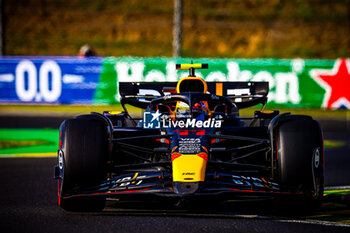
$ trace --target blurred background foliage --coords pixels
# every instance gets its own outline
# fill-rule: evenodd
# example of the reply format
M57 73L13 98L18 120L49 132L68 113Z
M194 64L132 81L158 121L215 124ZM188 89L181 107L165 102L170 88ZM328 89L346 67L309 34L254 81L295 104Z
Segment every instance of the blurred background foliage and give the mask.
M183 57L190 57L281 58L328 58L349 57L350 51L350 0L212 0L183 0ZM98 55L107 56L172 56L172 48L173 0L68 0L4 0L5 55L77 55L80 47L84 44L89 44L96 50Z

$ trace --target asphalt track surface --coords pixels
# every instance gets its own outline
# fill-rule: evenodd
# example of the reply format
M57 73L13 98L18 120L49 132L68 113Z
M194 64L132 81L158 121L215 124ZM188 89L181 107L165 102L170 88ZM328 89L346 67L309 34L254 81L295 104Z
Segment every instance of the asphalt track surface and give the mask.
M141 204L138 209L128 209L124 207L108 205L103 213L69 213L62 210L57 206L57 184L53 178L53 167L56 162L55 158L5 158L0 160L0 232L111 232L252 232L350 232L350 225L336 224L326 222L308 221L298 218L285 216L265 215L264 212L269 212L265 205L250 206L248 210L239 206L215 212L210 210L190 211L179 209L166 210L160 206L147 206ZM346 122L321 121L325 134L325 139L346 141L346 146L326 150L326 185L339 186L350 184L349 166L350 162L350 147L349 128ZM57 128L62 118L45 118L37 117L29 119L20 117L14 118L0 116L0 127L32 128L39 127L46 127ZM138 206L137 202L133 207Z

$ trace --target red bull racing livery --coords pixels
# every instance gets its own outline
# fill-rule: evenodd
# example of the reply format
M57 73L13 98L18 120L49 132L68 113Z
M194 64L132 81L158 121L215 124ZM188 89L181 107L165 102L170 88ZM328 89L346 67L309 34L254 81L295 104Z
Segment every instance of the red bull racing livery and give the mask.
M119 83L123 112L92 113L65 120L60 127L60 147L58 153L58 164L55 168L55 177L58 181L58 192L59 206L68 211L98 211L103 209L107 198L122 200L135 199L189 200L209 198L216 200L235 200L256 197L277 198L286 197L316 203L320 201L323 195L324 171L324 157L322 132L318 123L310 117L301 115L281 114L277 111L264 111L269 88L267 82L206 82L201 78L195 76L195 69L207 69L209 64L178 64L177 69L189 69L189 75L177 82L151 83ZM254 112L253 118L239 118L239 109L262 105L262 110ZM125 106L129 105L143 109L142 117L132 117Z

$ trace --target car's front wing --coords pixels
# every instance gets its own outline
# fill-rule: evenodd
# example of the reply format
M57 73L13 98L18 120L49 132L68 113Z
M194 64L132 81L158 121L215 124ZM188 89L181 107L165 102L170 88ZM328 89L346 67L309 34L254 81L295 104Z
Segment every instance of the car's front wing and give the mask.
M188 193L179 193L176 189L170 173L160 171L158 172L138 172L114 177L102 182L98 185L77 187L63 197L63 199L74 198L100 196L122 198L137 198L141 195L147 197L181 198L218 196L227 199L239 199L259 196L260 197L273 197L283 195L302 195L302 192L296 192L282 191L279 184L269 181L265 178L261 177L253 177L234 174L218 173L207 173L205 182L199 182L198 187L195 191ZM191 185L193 182L187 182L183 185Z

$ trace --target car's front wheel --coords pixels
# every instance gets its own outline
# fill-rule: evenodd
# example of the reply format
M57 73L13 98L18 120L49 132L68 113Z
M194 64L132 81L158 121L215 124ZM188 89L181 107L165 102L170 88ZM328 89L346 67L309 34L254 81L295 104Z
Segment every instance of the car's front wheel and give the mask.
M59 181L59 204L64 210L71 211L99 211L103 209L105 204L105 198L101 197L90 197L88 198L74 197L75 191L82 189L80 187L97 185L101 181L106 178L106 166L108 151L108 144L106 127L102 121L92 117L84 117L82 118L70 119L63 122L61 126L61 149L59 152L59 160L62 177Z
M276 128L276 149L277 171L277 178L281 186L283 191L294 193L301 193L301 195L296 195L295 199L284 201L291 207L301 210L311 210L320 205L323 196L324 182L324 165L323 138L321 129L318 123L309 117L298 116L296 117L290 116Z

